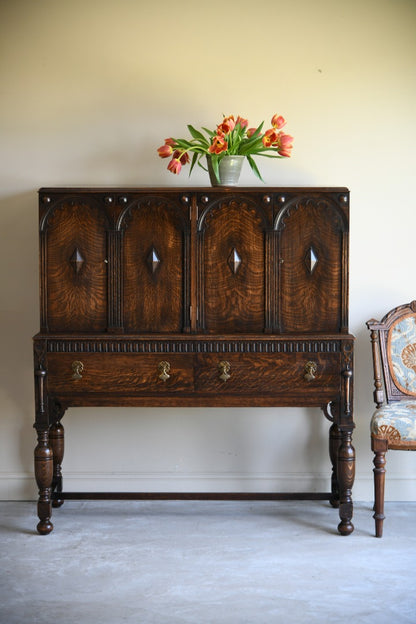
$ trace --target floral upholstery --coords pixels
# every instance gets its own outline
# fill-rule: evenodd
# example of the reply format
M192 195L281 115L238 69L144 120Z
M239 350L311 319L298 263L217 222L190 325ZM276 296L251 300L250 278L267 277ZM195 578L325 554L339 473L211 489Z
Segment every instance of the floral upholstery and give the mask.
M390 329L387 349L388 353L391 376L396 386L403 392L412 396L416 396L416 315L412 314L398 320Z
M385 439L389 440L390 447L396 445L400 446L401 442L405 446L409 446L409 442L416 442L416 400L405 400L407 401L394 402L382 406L374 412L371 422L371 433L373 437Z

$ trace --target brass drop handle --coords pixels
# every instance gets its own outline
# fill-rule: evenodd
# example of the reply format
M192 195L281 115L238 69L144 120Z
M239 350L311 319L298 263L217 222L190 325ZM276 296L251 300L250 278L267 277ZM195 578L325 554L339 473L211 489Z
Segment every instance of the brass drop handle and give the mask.
M230 374L231 366L229 362L227 361L221 361L218 366L220 373L219 378L224 382L225 382L230 379L231 375Z
M158 365L158 369L160 372L159 379L160 379L165 382L170 378L169 371L170 373L171 366L169 362L165 361L161 361Z
M317 365L314 361L309 361L305 364L304 369L304 379L309 382L314 380L316 378L317 370Z
M82 378L82 374L81 374L84 370L84 366L82 362L80 361L74 361L72 364L72 369L73 373L72 378L74 380L78 380Z

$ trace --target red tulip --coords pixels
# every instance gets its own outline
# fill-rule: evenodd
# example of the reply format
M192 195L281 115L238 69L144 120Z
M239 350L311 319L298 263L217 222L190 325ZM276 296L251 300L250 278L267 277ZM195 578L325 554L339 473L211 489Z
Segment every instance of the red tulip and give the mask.
M257 129L255 128L249 128L246 133L248 138L249 138L255 133Z
M190 158L187 152L179 150L175 150L173 153L172 158L180 160L181 164L184 165L190 162Z
M271 122L273 127L278 129L280 130L286 123L286 121L283 116L278 116L276 113L272 118Z
M180 161L182 165L188 164L190 162L190 158L188 153L184 151L180 157Z

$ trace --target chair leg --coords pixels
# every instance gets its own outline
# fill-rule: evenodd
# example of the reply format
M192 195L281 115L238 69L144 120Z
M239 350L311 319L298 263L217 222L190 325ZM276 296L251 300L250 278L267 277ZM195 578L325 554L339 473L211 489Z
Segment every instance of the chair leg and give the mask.
M381 538L383 533L383 522L385 518L384 513L385 470L386 460L385 458L386 452L385 450L381 451L376 450L373 462L374 464L374 495L375 503L374 507L375 531L375 536Z

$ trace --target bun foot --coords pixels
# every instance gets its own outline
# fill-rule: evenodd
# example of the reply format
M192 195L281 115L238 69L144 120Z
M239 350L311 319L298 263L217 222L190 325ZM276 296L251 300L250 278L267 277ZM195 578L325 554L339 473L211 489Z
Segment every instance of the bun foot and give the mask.
M50 533L53 529L53 524L48 520L42 520L38 523L37 528L37 530L40 535L46 535Z
M350 535L354 530L354 526L351 522L347 521L341 521L338 526L338 530L341 535Z

